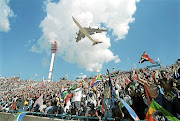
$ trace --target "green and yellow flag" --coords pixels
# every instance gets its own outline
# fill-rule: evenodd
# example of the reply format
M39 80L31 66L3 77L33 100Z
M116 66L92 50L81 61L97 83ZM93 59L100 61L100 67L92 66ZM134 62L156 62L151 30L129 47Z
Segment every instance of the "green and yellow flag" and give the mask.
M166 110L160 105L153 100L151 103L151 104L147 113L146 116L145 120L148 121L154 121L163 119L167 119L173 121L179 121L179 120ZM159 119L156 119L157 118Z

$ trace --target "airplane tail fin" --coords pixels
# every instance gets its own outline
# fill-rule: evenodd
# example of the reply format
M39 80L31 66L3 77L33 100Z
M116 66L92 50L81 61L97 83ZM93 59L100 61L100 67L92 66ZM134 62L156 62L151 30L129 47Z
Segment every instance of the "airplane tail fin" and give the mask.
M95 40L97 41L93 43L92 46L97 45L95 44L103 43L101 41Z

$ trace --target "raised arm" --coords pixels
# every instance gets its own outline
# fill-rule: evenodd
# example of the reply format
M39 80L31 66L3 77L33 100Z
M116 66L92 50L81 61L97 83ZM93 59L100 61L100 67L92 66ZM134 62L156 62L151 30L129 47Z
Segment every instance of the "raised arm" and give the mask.
M154 79L156 84L160 83L159 82L155 75L156 75L156 72L154 72Z
M136 72L137 78L142 84L147 84L148 85L147 81L145 81L145 80L140 78L137 70L134 72Z

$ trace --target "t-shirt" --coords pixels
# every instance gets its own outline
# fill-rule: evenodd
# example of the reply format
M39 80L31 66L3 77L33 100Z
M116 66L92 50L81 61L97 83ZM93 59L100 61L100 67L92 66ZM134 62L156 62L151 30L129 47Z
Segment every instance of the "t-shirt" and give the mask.
M73 93L73 97L71 101L71 102L80 101L81 101L82 95L82 88L78 88L74 90Z
M24 105L27 106L28 105L28 101L26 100L25 99Z

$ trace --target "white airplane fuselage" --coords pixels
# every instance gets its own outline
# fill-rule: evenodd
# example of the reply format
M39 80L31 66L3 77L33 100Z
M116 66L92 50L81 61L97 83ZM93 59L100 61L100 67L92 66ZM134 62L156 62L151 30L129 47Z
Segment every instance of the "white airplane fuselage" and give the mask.
M80 24L77 20L76 18L72 17L74 22L75 22L75 23L79 28L82 33L86 36L94 43L96 42L87 32L81 24L80 26Z

